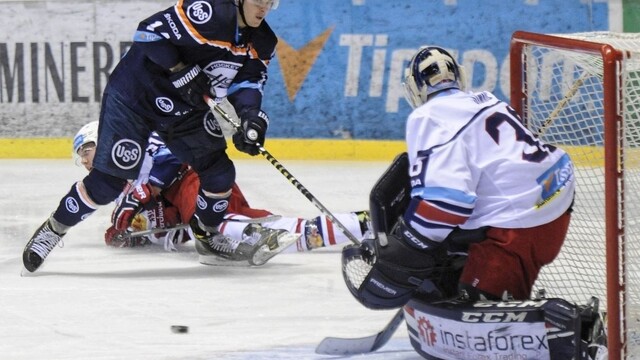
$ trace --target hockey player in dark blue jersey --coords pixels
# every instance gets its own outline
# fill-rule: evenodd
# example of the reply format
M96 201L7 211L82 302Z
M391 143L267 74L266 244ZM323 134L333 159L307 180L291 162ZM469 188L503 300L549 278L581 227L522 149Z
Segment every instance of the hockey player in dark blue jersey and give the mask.
M93 213L99 206L108 204L120 194L128 181L137 178L150 132L155 131L179 160L192 166L199 175L201 185L198 193L196 210L190 224L198 240L197 248L200 253L219 254L235 250L216 247L218 234L216 228L223 220L235 178L234 164L226 155L226 142L221 129L203 100L203 95L208 94L217 101L228 100L241 120L242 130L232 137L237 149L251 155L258 155L258 144L264 144L269 119L261 109L263 87L267 79L267 66L274 55L277 38L265 20L269 11L277 7L279 0L178 0L176 5L159 12L140 22L134 36L134 43L111 74L103 95L98 134L99 139L92 170L83 180L74 184L53 213L35 232L23 251L23 264L30 273L36 271L67 231ZM259 136L250 138L243 135L250 132Z

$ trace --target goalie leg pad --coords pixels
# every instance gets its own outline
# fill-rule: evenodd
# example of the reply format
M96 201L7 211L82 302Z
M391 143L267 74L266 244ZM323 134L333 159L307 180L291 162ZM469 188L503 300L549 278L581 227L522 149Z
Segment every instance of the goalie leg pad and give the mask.
M450 300L430 303L414 298L404 308L411 343L415 350L426 359L456 358L463 359L495 359L499 358L512 359L543 359L558 360L575 359L586 360L591 358L587 352L589 339L585 339L583 328L588 322L584 321L585 315L598 310L588 305L579 307L559 298L516 301L486 301L470 302L466 299Z

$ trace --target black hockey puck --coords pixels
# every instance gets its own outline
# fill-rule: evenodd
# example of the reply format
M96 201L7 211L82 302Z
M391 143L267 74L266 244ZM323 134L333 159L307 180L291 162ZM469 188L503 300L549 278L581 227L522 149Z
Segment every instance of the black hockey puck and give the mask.
M180 325L172 325L171 327L171 331L174 333L188 333L189 328L188 326Z

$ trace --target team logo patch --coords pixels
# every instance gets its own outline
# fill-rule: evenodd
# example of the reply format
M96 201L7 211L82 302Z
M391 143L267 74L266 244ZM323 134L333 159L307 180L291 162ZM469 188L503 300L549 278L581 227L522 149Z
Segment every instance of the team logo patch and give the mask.
M142 156L141 146L132 140L128 139L122 139L113 145L111 156L112 156L112 160L116 166L122 169L126 170L134 168L139 162Z
M205 115L203 119L203 125L207 133L215 137L217 137L221 138L224 136L221 128L218 122L215 118L215 117L211 111L210 111L205 114Z
M69 211L71 213L78 213L79 209L79 205L75 198L71 197L67 197L65 201L65 206L68 212Z
M213 211L216 212L223 212L227 209L228 205L228 201L226 200L223 200L219 201L213 205Z
M215 95L216 100L221 99L227 96L229 87L230 87L233 80L242 67L241 63L226 61L214 61L205 66L203 70L211 79L211 90Z
M156 105L162 112L169 113L173 110L174 106L172 100L166 97L160 97L156 98Z
M207 208L207 202L201 197L203 196L198 195L197 198L197 205L199 209L204 210Z
M212 15L212 9L211 5L207 2L203 1L197 1L189 6L187 9L187 16L191 22L197 24L201 24L205 23L211 19Z

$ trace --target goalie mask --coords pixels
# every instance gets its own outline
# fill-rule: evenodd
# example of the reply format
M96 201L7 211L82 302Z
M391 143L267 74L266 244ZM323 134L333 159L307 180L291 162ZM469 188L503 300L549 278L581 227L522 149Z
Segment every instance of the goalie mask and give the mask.
M433 46L427 46L420 49L411 60L405 70L405 78L403 83L405 99L414 109L425 103L430 95L442 90L454 88L464 90L465 86L465 79L464 70L447 51L441 48Z
M78 151L85 145L91 143L97 144L98 132L98 121L93 121L83 126L74 137L73 142L73 153L76 157L78 155Z

